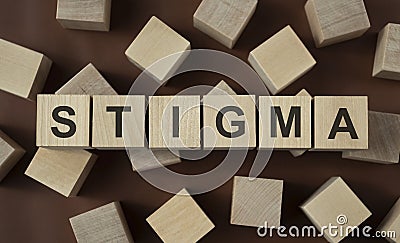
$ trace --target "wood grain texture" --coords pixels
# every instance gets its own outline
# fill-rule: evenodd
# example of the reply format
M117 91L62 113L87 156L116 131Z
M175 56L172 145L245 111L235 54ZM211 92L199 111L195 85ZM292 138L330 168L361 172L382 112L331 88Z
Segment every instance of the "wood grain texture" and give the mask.
M386 239L390 242L396 243L400 242L399 238L400 232L400 199L398 199L381 223L378 228L380 231L384 231L388 232L389 231L394 231L395 233L395 237L387 237Z
M202 238L210 231L214 228L214 225L207 216L193 199L187 191L183 189L176 195L158 209L151 215L146 220L161 239L165 242L197 242Z
M84 150L63 150L55 149L39 148L24 174L66 197L76 196L82 186L93 166L98 156Z
M338 227L343 226L345 231L348 226L358 226L368 218L372 214L368 209L350 188L343 180L341 177L332 177L325 183L305 202L300 207L302 210L316 227L319 231L324 226L326 227L330 225ZM339 234L335 237L329 234L326 229L324 232L324 237L330 242L338 242L345 238L344 236ZM347 223L343 224L338 224L338 216L344 215L347 219Z
M132 151L134 150L129 150L129 153L136 153L130 156L131 160L133 157L135 164L132 163L132 167L133 171L144 171L153 169L174 164L180 163L181 161L180 157L172 152L168 150L152 150L145 148Z
M359 37L365 33L370 28L370 24L363 0L337 0L333 1L329 0L308 0L305 5L305 10L316 47L322 47L341 42Z
M232 201L231 215L230 224L257 227L264 226L266 221L268 226L273 226L278 227L280 226L283 184L283 180L277 180L258 178L252 179L245 177L235 176L234 179Z
M23 156L25 154L25 150L18 144L2 131L0 129L0 183L5 177L12 169Z
M40 53L2 39L0 39L0 51L1 55L0 62L0 90L31 100L36 100L36 95L42 91L52 64L52 61L44 55Z
M249 62L265 83L271 93L275 95L284 89L306 73L316 64L316 62L307 49L290 26L287 26L250 52L248 59Z
M395 164L399 163L400 145L400 114L394 114L370 111L368 113L368 134L369 138L367 150L354 150L344 151L342 154L342 158L363 161L386 164Z
M133 240L121 206L119 202L113 202L73 217L69 219L72 228L78 243L82 242L86 243L109 242L133 242Z
M236 92L223 80L222 80L206 95L236 95Z
M193 26L229 48L233 48L233 47L237 41L253 15L257 5L258 0L203 0L193 16Z
M110 27L111 9L112 0L84 0L86 1L78 0L58 0L57 5L57 9L56 18L59 23L65 28L70 29L89 30L98 31L109 31Z

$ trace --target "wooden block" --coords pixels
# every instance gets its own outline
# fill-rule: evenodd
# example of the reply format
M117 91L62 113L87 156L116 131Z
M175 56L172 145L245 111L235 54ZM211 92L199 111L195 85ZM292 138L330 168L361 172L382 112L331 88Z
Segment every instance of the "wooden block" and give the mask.
M257 4L257 0L231 0L227 1L213 0L203 0L193 16L194 27L208 35L229 48L233 48L235 44L255 12Z
M399 238L400 232L400 199L398 199L386 216L381 223L378 228L379 231L384 232L395 232L395 235L390 236L386 238L389 242L391 242L395 243L400 242Z
M128 48L125 53L130 62L134 64L142 70L146 70L157 79L162 81L169 74L175 71L184 60L188 53L183 53L183 52L190 49L190 42L188 41L156 17L154 15L148 22ZM151 65L161 59L161 64L155 68L151 68ZM162 59L173 54L174 55L165 59Z
M97 31L109 31L110 27L111 7L111 0L87 0L83 1L79 0L58 0L56 18L59 23L66 29L90 30Z
M265 226L266 222L268 229L270 226L279 227L280 225L281 211L283 187L283 180L277 180L258 178L255 179L246 177L235 176L234 179L231 214L231 218L230 220L231 224L256 227Z
M38 95L37 106L37 128L36 145L39 147L61 147L88 148L90 147L89 140L90 130L89 132L90 118L90 96L86 95Z
M342 228L343 232L355 230L350 227L354 227L358 226L368 218L372 214L369 210L340 177L332 177L313 194L306 202L301 205L301 208L314 225L321 231L324 227L328 227L331 225L339 230ZM343 234L338 234L336 235L330 234L328 229L324 228L324 237L330 242L338 242L347 237Z
M318 96L314 98L314 125L314 150L335 150L358 149L368 149L368 96Z
M133 242L133 240L121 206L119 202L113 202L73 217L69 219L71 225L77 242L86 242L84 243L93 242Z
M0 180L1 182L4 178L11 170L22 157L25 153L25 150L13 140L3 132L0 129Z
M117 93L98 71L93 64L90 63L85 67L64 85L57 91L56 90L55 94L66 95L92 95L90 96L97 95L117 95Z
M144 148L145 149L133 150L135 151L129 150L129 152L133 152L136 154L130 157L137 159L133 165L132 163L132 167L133 171L144 171L153 169L158 168L164 166L180 163L181 161L180 157L172 152L168 150L152 150Z
M305 10L311 30L315 43L316 47L322 47L352 39L359 37L365 33L370 28L370 24L363 0L337 0L333 1L329 0L308 0L305 5Z
M400 80L400 61L398 58L398 54L400 51L400 25L398 24L388 23L380 32L378 38L373 69L373 77L383 78L387 79Z
M368 133L369 138L367 150L354 150L344 151L342 154L342 158L386 164L394 164L399 163L400 145L400 115L380 112L368 111Z
M0 39L0 51L1 55L0 62L0 89L9 93L31 100L36 100L36 95L42 91L51 67L52 61L42 54L2 39Z
M157 234L165 242L196 242L205 236L210 231L214 228L214 224L209 220L207 216L197 204L185 189L183 189L177 194L146 219L146 220Z
M236 95L236 92L223 80L222 80L206 95Z
M84 150L61 150L55 149L39 148L36 153L25 173L28 176L55 191L67 197L76 196L92 168L97 158L97 156Z
M287 26L277 33L262 44L250 52L248 59L249 62L265 83L272 94L277 94L306 73L316 64L316 62L304 45L290 26Z
M92 141L92 147L99 149L114 149L137 148L145 147L145 96L132 96L100 95L93 96Z
M220 149L224 148L241 149L254 148L256 145L256 111L255 96L247 95L237 95L233 96L223 95L205 95L203 99L204 149Z
M149 99L149 121L151 121L149 128L149 146L151 149L170 148L178 148L183 149L192 148L200 148L200 96L151 96Z

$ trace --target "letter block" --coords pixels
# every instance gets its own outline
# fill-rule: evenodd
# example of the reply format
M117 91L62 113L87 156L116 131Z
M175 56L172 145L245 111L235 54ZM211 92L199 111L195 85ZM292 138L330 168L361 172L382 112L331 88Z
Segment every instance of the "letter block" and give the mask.
M25 153L25 150L13 140L3 132L0 129L0 180L1 182L4 178L12 169L22 157Z
M211 89L209 93L206 94L208 95L236 95L235 91L223 80L221 80L216 86Z
M158 168L164 166L180 163L181 161L180 157L174 153L169 150L152 150L145 148L143 149L139 149L129 150L131 160L136 158L135 164L132 163L132 167L133 171L144 171L153 169Z
M400 232L400 199L398 199L386 216L378 227L380 231L387 231L385 232L393 231L395 232L395 236L391 236L386 238L389 242L393 242L395 243L400 242L399 238Z

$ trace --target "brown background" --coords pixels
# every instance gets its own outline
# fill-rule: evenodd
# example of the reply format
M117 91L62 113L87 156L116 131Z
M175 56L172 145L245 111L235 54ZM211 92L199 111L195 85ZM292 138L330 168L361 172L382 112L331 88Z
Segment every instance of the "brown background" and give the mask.
M56 0L0 0L0 37L42 52L52 59L54 63L43 93L53 93L86 64L92 62L120 94L125 94L140 71L128 62L124 55L125 49L152 15L156 15L190 41L193 48L207 48L226 51L246 61L250 50L288 24L293 27L318 62L317 66L282 93L292 95L305 87L312 95L369 95L370 110L400 113L399 97L400 93L400 82L371 78L377 32L388 22L400 22L400 2L396 0L365 0L372 27L362 38L320 49L315 49L303 7L306 0L260 0L254 16L233 50L229 50L192 27L192 16L201 0L114 0L112 7L111 33L102 33L86 31L65 30L55 21ZM121 200L135 242L160 242L158 238L144 219L170 198L169 194L152 187L131 170L130 163L124 151L111 152L107 151L96 152L100 157L81 190L78 198L66 198L25 176L24 172L37 149L35 145L35 104L5 93L0 92L0 127L29 151L0 185L0 242L74 242L74 237L67 218L114 200ZM299 158L294 158L287 152L274 152L267 168L261 177L285 179L282 218L283 225L306 225L312 224L297 207L331 176L341 175L374 214L365 223L375 228L399 196L400 169L398 165L386 166L340 159L341 153L309 153ZM223 186L207 194L194 197L217 227L201 240L207 242L263 242L269 239L258 237L254 228L229 225L232 184L232 179ZM214 85L221 79L217 75L197 74L175 78L161 91L172 94L195 84L207 84ZM187 162L170 167L177 171L191 173L206 171L218 164L225 152L213 152L208 158L197 162ZM323 239L276 239L272 242L324 242ZM254 154L253 150L238 175L248 175ZM367 242L366 239L351 239L344 242ZM230 81L231 85L240 93L239 87ZM368 242L379 242L376 238Z

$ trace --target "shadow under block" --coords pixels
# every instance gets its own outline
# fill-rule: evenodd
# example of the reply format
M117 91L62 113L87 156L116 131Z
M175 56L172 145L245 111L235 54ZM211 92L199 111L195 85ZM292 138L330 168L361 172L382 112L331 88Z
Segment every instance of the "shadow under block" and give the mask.
M316 47L322 47L352 39L359 37L365 33L370 28L370 24L366 9L363 0L308 0L305 5L305 10Z
M200 133L200 96L149 96L149 121L151 121L149 127L149 148L154 149L177 148L186 149L201 148Z
M88 30L99 31L109 31L110 27L111 9L111 0L84 0L86 1L78 0L58 0L56 17L57 21L61 24L63 28L70 29Z
M378 38L373 69L373 77L383 78L387 79L400 80L400 61L399 57L400 49L400 25L398 24L389 23L379 32Z
M236 95L236 92L223 80L222 80L206 95Z
M394 164L399 163L400 145L400 115L380 112L368 111L368 122L369 144L367 150L351 150L342 152L342 157L348 159L378 163L387 164Z
M306 73L316 64L315 60L290 26L287 26L250 52L248 59L249 62L264 82L271 93L275 95L284 89Z
M330 96L316 96L314 99L314 150L336 150L359 149L368 149L368 96L338 96L334 97Z
M137 148L141 148L145 147L145 96L133 96L101 95L93 95L92 128L92 147L99 149L114 149Z
M253 15L256 9L257 4L257 0L203 0L193 16L193 26L229 48L233 48L233 47L237 41Z
M231 218L230 220L231 224L256 227L265 226L266 222L268 228L271 226L278 227L280 226L283 184L283 180L277 180L257 178L253 179L254 178L235 176L234 178L232 202L231 214Z
M37 102L37 126L36 145L39 147L61 147L84 148L89 148L90 132L90 96L86 95L38 95Z
M152 150L146 148L142 149L134 150L129 150L131 161L133 158L134 162L132 166L133 171L144 171L153 169L158 168L164 166L180 163L181 161L180 157L172 152L168 150ZM136 154L130 154L134 152Z
M343 226L343 233L350 227L358 226L368 218L372 214L369 210L340 177L332 177L325 183L304 203L300 206L302 210L316 227L320 231L325 227L329 227L329 225L335 226L339 228ZM325 229L323 233L325 238L330 242L339 242L347 236L338 234L336 236L329 234L329 230ZM347 221L343 225L341 219L347 218Z
M394 242L395 243L400 242L399 238L400 232L400 199L398 199L386 216L383 220L379 226L379 231L387 231L385 232L394 231L395 233L395 237L389 237L385 238L390 242Z
M90 63L85 67L57 91L56 90L55 94L66 95L92 95L90 96L97 95L117 95L117 93L104 78L95 67L93 64Z
M25 150L7 135L3 132L0 129L0 183L22 157L25 153Z
M61 150L55 149L39 148L36 153L25 173L28 176L55 191L67 197L76 196L82 186L93 166L98 156L84 150Z
M159 81L163 81L167 76L175 71L184 60L188 54L183 51L190 50L190 42L188 41L156 17L154 15L144 27L137 36L128 48L125 53L130 62L132 63L142 70L146 70ZM152 64L157 62L153 67Z
M157 234L161 238L163 242L196 242L198 241L214 228L214 225L194 200L185 189L183 189L158 209L151 215L146 220Z
M13 43L0 39L0 51L1 55L0 62L0 89L9 93L31 100L36 100L36 95L42 91L52 64L52 61L42 54Z
M72 228L77 242L91 243L104 242L133 242L133 240L121 206L119 202L113 202L73 217L69 219Z

